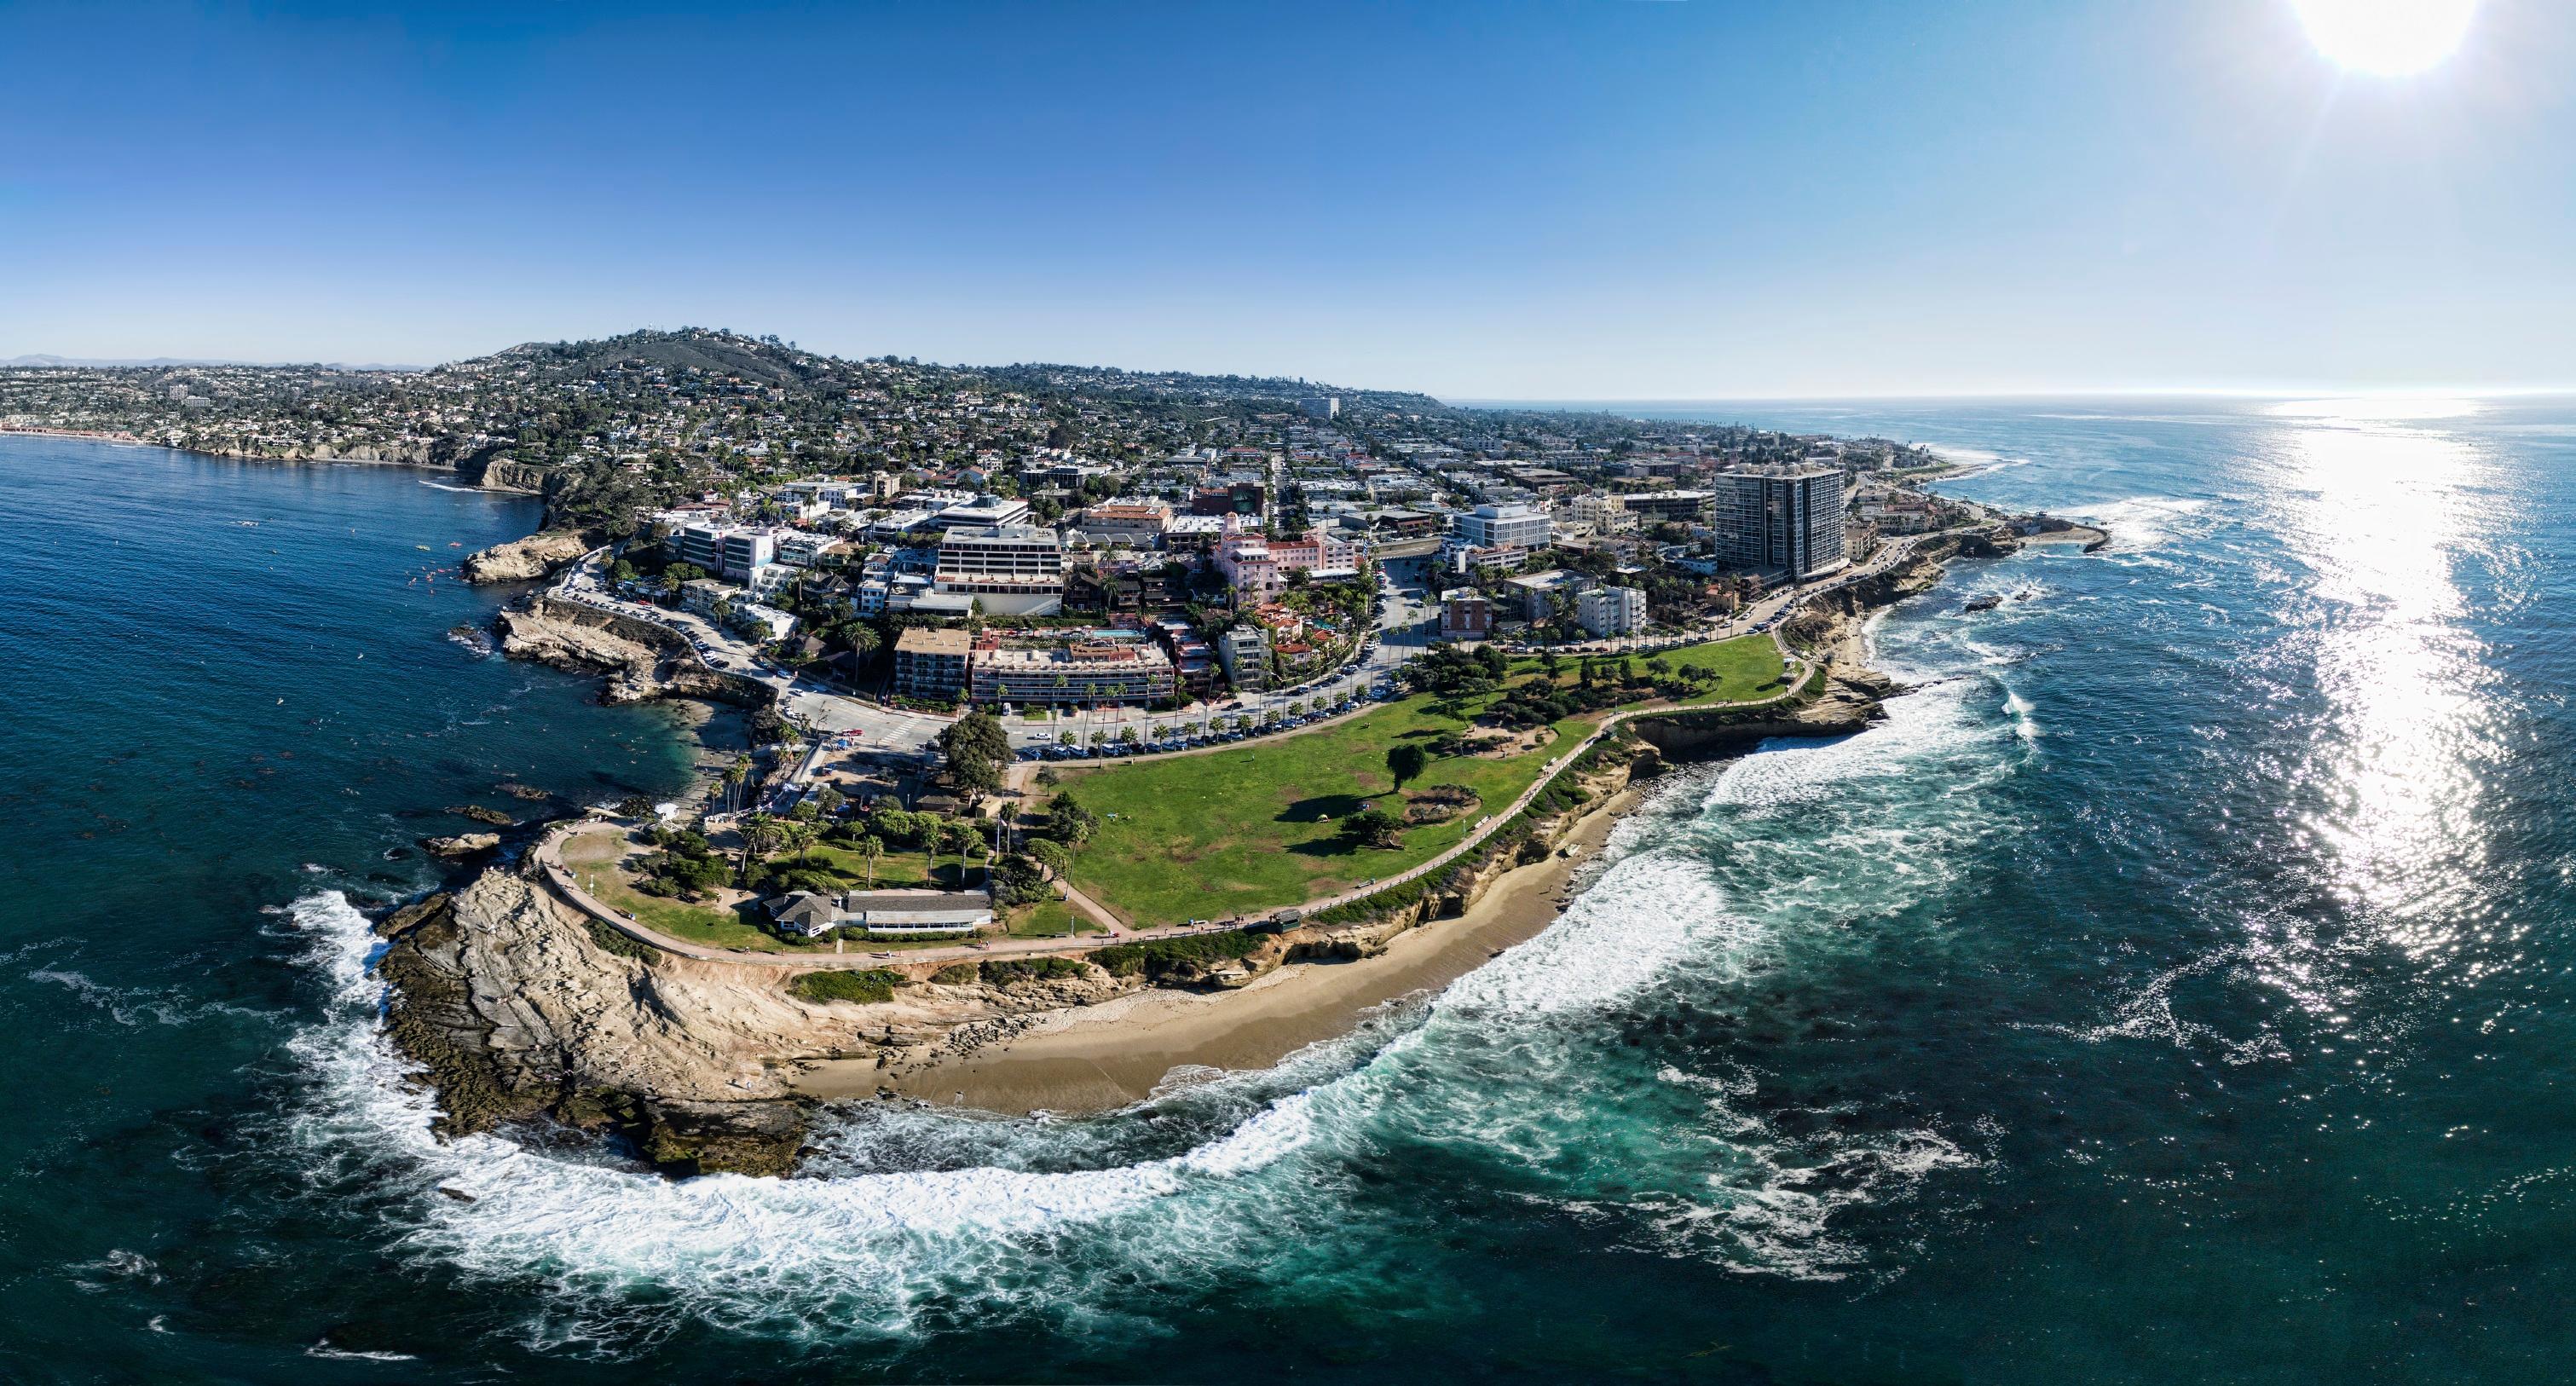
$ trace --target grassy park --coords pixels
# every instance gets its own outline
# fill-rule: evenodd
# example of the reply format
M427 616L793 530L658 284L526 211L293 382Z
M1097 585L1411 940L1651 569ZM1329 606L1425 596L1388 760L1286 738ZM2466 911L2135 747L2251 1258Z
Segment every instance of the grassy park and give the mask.
M1460 841L1483 816L1503 811L1537 778L1544 764L1597 727L1602 711L1570 716L1528 734L1513 752L1437 755L1407 789L1453 784L1475 789L1482 803L1448 822L1405 828L1397 848L1369 848L1345 837L1342 821L1392 792L1388 748L1407 741L1432 747L1476 730L1476 718L1508 693L1545 678L1540 659L1514 660L1505 690L1463 700L1418 693L1324 729L1199 754L1061 771L1067 788L1102 821L1097 837L1081 852L1072 876L1085 892L1130 922L1150 926L1278 908L1399 873ZM1752 700L1781 694L1782 661L1768 636L1756 635L1673 650L1658 657L1672 670L1688 669L1712 682L1682 701L1694 704ZM1554 682L1570 687L1577 678L1577 660L1564 659Z
M707 903L693 903L645 894L635 889L622 863L636 849L621 831L592 831L573 835L562 845L561 858L578 883L597 900L677 939L709 946L760 952L816 951L789 944L734 909Z

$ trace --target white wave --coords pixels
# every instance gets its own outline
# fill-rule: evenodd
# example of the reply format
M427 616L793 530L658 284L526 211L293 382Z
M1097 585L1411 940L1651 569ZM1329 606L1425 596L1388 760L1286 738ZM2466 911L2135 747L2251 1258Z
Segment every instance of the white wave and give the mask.
M2176 528L2207 508L2208 502L2202 498L2159 496L2136 496L2090 508L2082 518L2105 529L2111 540L2107 551L2117 555L2162 547L2170 541Z
M1683 955L1751 937L1751 925L1732 910L1705 865L1678 851L1651 851L1615 863L1544 932L1455 983L1433 1003L1436 1012L1463 1010L1540 1015L1599 1006L1634 994Z
M581 1292L645 1287L683 1296L697 1311L720 1321L795 1319L817 1304L837 1305L855 1331L896 1332L928 1303L974 1299L976 1276L1027 1262L1023 1240L1127 1215L1201 1186L1261 1171L1306 1146L1313 1134L1309 1096L1291 1093L1208 1143L1177 1155L1113 1168L1043 1172L984 1167L783 1180L719 1174L676 1183L602 1157L569 1158L488 1134L441 1142L430 1131L435 1107L385 1042L377 1018L382 989L368 971L379 947L367 920L341 895L300 899L289 915L313 940L307 959L333 988L335 1015L292 1041L324 1098L293 1127L295 1140L328 1164L344 1167L368 1154L400 1156L416 1210L401 1248L496 1280L538 1275ZM1011 1290L995 1283L992 1308L1008 1311Z
M357 1360L383 1362L418 1361L415 1355L388 1351L339 1349L331 1347L325 1339L305 1349L304 1355L321 1360Z
M177 1028L220 1016L261 1017L264 1012L219 1002L193 1001L176 991L103 985L80 972L57 968L40 968L26 973L28 979L62 987L84 1003L103 1011L118 1024L136 1028L148 1022Z

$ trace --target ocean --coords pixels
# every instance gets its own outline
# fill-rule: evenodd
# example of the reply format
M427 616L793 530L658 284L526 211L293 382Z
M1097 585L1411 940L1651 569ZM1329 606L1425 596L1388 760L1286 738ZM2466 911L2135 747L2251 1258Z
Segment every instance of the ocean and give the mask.
M665 713L594 707L581 680L499 661L443 633L501 600L427 571L534 523L529 502L443 488L401 468L275 467L64 441L0 438L0 485L22 527L0 575L0 651L21 675L0 763L12 831L0 841L0 1018L16 1059L0 1071L0 1378L29 1381L1660 1379L1763 1382L2426 1382L2557 1379L2575 1348L2576 1144L2576 966L2568 602L2576 542L2576 407L2563 400L2354 405L2130 400L1677 407L1676 415L1924 441L1984 464L1952 492L2102 521L2112 545L1968 562L1872 627L1877 663L1915 687L1874 730L1682 771L1615 834L1560 923L1458 982L1261 1073L1185 1075L1139 1109L1076 1120L869 1106L828 1119L811 1179L656 1181L607 1153L530 1134L440 1144L378 1035L363 906L423 888L434 874L406 847L509 778L582 800L675 790L689 754Z

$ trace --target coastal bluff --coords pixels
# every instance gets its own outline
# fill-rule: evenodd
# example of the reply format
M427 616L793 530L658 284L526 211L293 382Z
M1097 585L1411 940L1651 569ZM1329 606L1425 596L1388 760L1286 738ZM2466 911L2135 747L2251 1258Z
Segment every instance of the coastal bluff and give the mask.
M464 577L471 583L484 584L533 581L545 578L598 545L594 536L573 529L544 529L520 539L492 546L469 555L461 564Z
M887 1046L935 1045L956 1027L1011 1012L1085 1004L1127 988L1103 976L1036 987L910 986L893 1003L862 1007L801 999L790 984L803 969L750 967L691 959L644 948L583 917L512 864L495 864L462 885L395 911L376 926L388 943L378 971L389 986L389 1038L439 1096L436 1130L451 1137L545 1119L587 1133L622 1136L659 1171L677 1176L717 1172L786 1175L802 1151L810 1106L789 1084L803 1063L879 1054Z

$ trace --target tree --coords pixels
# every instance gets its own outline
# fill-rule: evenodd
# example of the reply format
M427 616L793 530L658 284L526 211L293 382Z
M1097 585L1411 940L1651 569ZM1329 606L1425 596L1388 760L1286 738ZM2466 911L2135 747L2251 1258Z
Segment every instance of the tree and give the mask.
M1036 839L1029 844L1029 855L1034 859L1052 876L1063 880L1072 868L1073 851L1063 843L1050 839Z
M1077 849L1089 842L1099 831L1100 819L1068 793L1060 793L1050 804L1050 828L1056 838Z
M1390 849L1401 846L1401 820L1383 810L1371 809L1354 814L1343 820L1341 831L1344 836L1359 844L1375 848Z
M1427 767L1430 758L1422 746L1415 742L1405 741L1391 746L1386 753L1386 762L1398 791L1408 781L1419 777Z
M872 834L862 836L857 845L866 865L868 889L873 890L875 869L878 861L883 854L885 845L882 839Z
M1010 756L1007 733L989 713L979 709L970 711L940 733L939 743L948 760L951 777L970 801L1001 789L1004 767Z
M836 816L846 803L846 797L834 787L827 785L818 789L811 799L822 816Z

